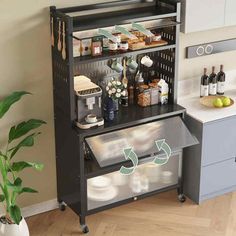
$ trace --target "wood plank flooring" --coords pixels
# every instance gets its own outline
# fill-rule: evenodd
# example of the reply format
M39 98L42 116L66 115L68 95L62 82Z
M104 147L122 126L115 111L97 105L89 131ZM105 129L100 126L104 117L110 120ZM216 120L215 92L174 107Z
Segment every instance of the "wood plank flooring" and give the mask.
M224 195L205 202L199 206L188 199L184 204L179 203L177 199L177 195L175 191L170 192L164 193L122 206L93 215L87 217L87 222L90 232L86 235L93 236L236 236L236 192ZM79 226L79 217L68 208L63 212L56 210L28 218L27 221L30 230L31 236L70 236L83 235Z

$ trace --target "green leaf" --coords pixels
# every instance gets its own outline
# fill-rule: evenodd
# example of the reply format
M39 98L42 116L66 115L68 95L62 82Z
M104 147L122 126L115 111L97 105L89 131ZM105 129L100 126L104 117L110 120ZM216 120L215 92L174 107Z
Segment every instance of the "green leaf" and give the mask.
M9 209L10 216L14 222L14 224L15 222L18 226L22 218L20 208L16 205L11 205Z
M18 145L8 151L11 151L10 159L12 159L12 158L20 148L25 147L30 147L34 145L34 138L41 133L34 133L30 135L23 139Z
M11 167L11 170L17 172L21 171L26 168L31 167L32 167L36 170L41 171L43 169L44 165L39 163L35 163L29 162L22 161L18 162L14 162Z
M0 102L0 120L4 115L14 103L20 100L23 95L30 94L29 92L23 91L16 91L18 92L13 92L13 93L2 100Z
M5 200L5 196L1 194L0 197L0 202L3 202Z
M38 191L28 187L24 187L24 189L23 187L20 193L38 193Z
M34 119L30 119L30 120L22 122L16 126L14 126L10 129L9 136L9 143L10 143L14 140L21 137L26 134L30 131L39 127L43 124L46 124L46 122L41 120Z
M14 192L19 193L22 191L22 179L20 179L19 177L13 182L15 183L12 183L9 181L6 183L8 187L10 187Z

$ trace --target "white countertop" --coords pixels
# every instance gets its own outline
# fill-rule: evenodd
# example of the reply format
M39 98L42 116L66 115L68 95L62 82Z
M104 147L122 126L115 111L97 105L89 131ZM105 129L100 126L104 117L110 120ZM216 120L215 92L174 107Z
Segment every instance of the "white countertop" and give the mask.
M225 95L231 98L235 101L235 104L229 107L223 108L209 108L204 106L200 104L199 89L199 83L198 85L199 80L180 81L179 88L179 94L181 94L178 98L178 104L186 108L187 114L197 120L203 123L209 122L228 117L236 115L236 79L230 81L232 81L233 82L227 84L226 88ZM196 86L198 86L197 90Z

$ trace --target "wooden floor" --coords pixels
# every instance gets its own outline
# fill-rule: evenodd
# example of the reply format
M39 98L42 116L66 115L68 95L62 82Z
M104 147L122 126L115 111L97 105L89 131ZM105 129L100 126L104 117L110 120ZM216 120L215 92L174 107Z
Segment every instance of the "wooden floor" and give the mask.
M87 222L90 232L88 235L93 236L236 236L236 193L232 194L228 194L205 202L199 206L195 204L188 199L184 204L177 202L176 191L165 193L106 211L87 217ZM82 235L79 225L79 218L68 208L63 212L57 210L31 217L27 219L30 230L31 236L37 235L44 236L57 236Z

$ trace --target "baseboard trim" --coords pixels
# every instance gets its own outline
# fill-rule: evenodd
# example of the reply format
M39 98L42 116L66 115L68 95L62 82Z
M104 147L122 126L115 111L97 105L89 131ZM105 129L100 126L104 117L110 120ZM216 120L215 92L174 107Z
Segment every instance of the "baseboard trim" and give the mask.
M54 199L50 200L36 204L29 206L25 207L21 209L22 213L22 214L25 218L42 213L53 210L58 208L58 204L57 199Z

